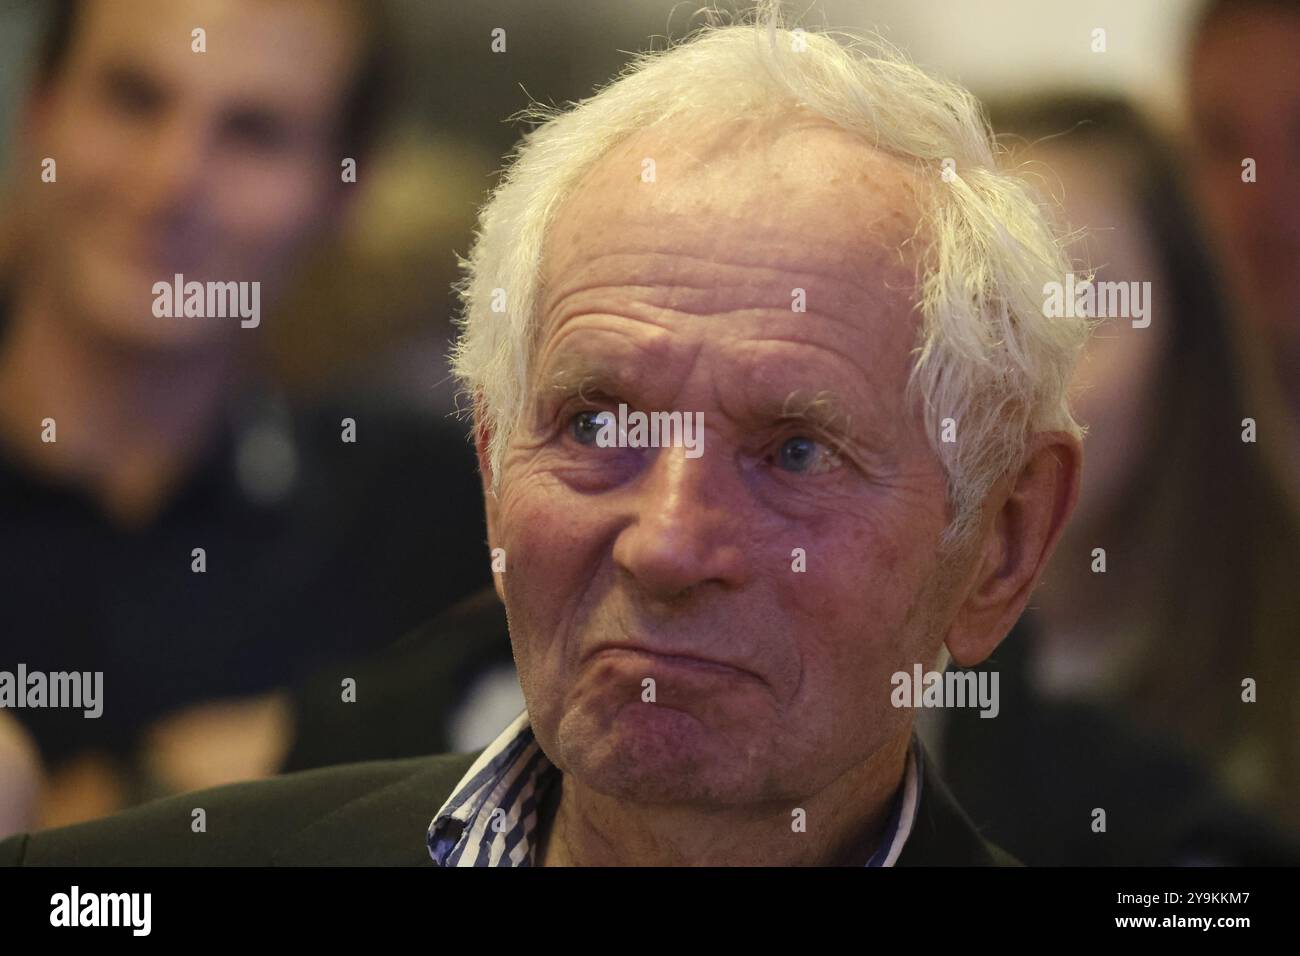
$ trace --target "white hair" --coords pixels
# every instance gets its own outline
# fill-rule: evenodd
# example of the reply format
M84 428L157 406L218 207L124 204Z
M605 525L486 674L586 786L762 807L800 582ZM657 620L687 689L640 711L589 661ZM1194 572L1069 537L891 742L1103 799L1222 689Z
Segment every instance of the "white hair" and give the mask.
M778 0L762 0L750 17L728 25L712 21L681 42L636 56L613 81L569 109L533 105L518 115L539 124L514 148L502 178L484 206L469 257L459 259L465 274L455 285L464 307L451 365L478 423L491 427L488 455L494 494L499 484L503 451L523 411L539 334L538 300L544 238L557 210L583 175L614 146L634 132L699 113L726 118L781 114L799 107L848 130L868 136L877 149L914 162L921 181L934 183L924 194L922 224L929 246L918 259L917 305L922 316L906 398L910 409L921 393L926 434L945 471L952 518L941 543L949 551L970 543L989 487L1022 462L1029 437L1042 430L1084 434L1069 410L1068 384L1091 327L1086 319L1044 317L1043 284L1062 281L1070 266L1047 214L1023 180L998 166L998 150L978 101L965 89L927 75L881 39L786 28ZM941 441L941 423L950 417L956 424L958 441ZM508 299L504 313L492 310L503 289Z

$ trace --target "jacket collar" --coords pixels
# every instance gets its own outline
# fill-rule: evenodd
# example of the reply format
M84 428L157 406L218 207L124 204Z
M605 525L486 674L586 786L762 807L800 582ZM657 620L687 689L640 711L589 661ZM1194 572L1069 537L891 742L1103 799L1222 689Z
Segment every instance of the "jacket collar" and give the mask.
M471 753L443 755L400 762L400 772L340 807L316 817L303 828L287 836L273 856L278 861L302 865L343 865L410 866L433 865L425 840L431 811L445 803L483 750ZM923 745L917 740L916 751L924 783L910 832L895 866L974 865L1020 865L1009 854L984 839L943 782Z

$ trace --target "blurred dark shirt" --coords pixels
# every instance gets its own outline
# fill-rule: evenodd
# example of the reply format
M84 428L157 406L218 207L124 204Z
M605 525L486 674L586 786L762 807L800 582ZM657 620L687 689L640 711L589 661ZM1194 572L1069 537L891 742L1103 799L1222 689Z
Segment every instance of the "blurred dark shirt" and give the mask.
M85 719L80 710L16 709L11 711L33 734L46 760L53 764L89 747L128 757L146 725L167 713L207 699L263 692L304 677L330 663L388 645L405 631L490 581L481 493L471 449L460 426L429 414L365 408L356 403L293 412L267 393L249 394L237 419L226 424L183 488L147 529L131 532L112 525L83 490L37 481L0 450L0 670L103 671L103 716ZM341 441L343 417L356 419L356 444ZM206 573L192 572L192 549L206 550Z
M974 670L999 671L1000 710L996 719L983 719L977 710L956 708L938 712L942 726L940 746L931 747L946 781L981 833L1029 865L1148 866L1292 866L1300 864L1300 843L1277 822L1233 799L1212 771L1175 740L1139 729L1119 715L1089 700L1051 697L1035 688L1029 672L1038 621L1028 611L991 657ZM1105 831L1094 830L1094 810L1105 810Z

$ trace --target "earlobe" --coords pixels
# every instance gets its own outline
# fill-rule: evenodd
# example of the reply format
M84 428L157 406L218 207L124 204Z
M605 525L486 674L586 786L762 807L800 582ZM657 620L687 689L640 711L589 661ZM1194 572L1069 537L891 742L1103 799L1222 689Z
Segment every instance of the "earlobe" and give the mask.
M1005 580L1002 573L1006 566L1005 533L1002 511L1005 505L992 521L992 527L985 526L975 561L975 570L961 584L968 590L965 600L959 608L945 640L945 645L954 663L961 667L971 667L980 663L992 653L1001 638L997 622L1001 616L1000 607L1004 602L999 591ZM1006 492L1000 489L998 495L989 497L996 501L1001 501Z

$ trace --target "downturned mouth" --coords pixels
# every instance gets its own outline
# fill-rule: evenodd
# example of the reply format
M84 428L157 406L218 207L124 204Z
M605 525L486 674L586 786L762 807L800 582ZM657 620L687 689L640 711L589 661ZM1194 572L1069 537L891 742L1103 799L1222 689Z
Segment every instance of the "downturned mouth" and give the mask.
M652 649L643 645L629 644L603 644L592 651L588 656L589 661L605 655L617 654L643 657L649 666L660 665L675 666L696 670L702 673L711 673L747 676L758 680L757 675L743 667L717 660L683 652Z

